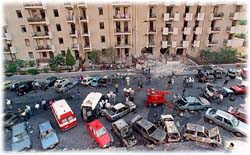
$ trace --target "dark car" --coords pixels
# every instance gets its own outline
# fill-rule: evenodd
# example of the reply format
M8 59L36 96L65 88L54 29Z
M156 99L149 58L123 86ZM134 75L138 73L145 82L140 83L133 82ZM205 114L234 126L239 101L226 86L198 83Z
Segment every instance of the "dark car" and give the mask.
M236 78L237 74L237 70L235 69L231 69L233 68L229 69L228 68L227 75L231 78Z
M220 94L222 94L224 97L231 96L235 93L230 89L225 87L220 87L222 86L215 85L208 83L207 83L203 91L204 91L202 95L203 96L209 100L214 99L218 99Z
M106 75L104 76L98 80L98 85L99 89L100 87L104 87L107 88L108 82L109 78L108 80L108 75Z
M134 130L135 130L145 138L150 141L154 143L155 144L165 143L165 139L167 134L166 133L165 131L160 128L159 128L152 123L147 120L139 115L138 115L131 120L131 124Z
M48 89L48 88L53 86L57 79L57 77L53 76L48 78L44 81L44 86L43 87L44 89Z
M127 147L131 147L137 144L137 140L134 134L132 133L133 131L132 129L126 121L122 119L120 119L113 123L112 123L111 127L112 125L112 130L115 135L116 135L123 145L123 146Z
M31 84L35 81L26 81L24 82L17 87L15 91L16 94L20 96L20 95L24 95L30 91L33 90L33 84Z
M18 116L10 112L8 112L4 114L4 127L7 128L11 128L18 120Z
M198 69L198 75L197 73L198 78L198 82L210 82L214 80L214 71L212 70L204 70L200 69L199 71Z
M10 90L15 91L18 87L26 82L27 81L20 81L12 83L10 87L9 88Z

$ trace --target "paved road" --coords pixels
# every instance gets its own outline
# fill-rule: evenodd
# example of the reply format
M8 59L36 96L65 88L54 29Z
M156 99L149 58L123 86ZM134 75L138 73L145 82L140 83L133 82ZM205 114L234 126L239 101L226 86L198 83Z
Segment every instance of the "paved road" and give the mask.
M80 85L74 88L69 92L74 95L78 89L80 89L81 95L81 99L66 99L72 109L76 115L78 125L66 132L61 132L50 110L46 112L42 111L38 114L36 114L29 120L33 127L34 131L32 135L33 146L31 150L41 150L41 144L38 137L37 125L43 121L50 120L58 135L60 140L60 144L56 146L54 150L62 150L65 148L68 150L78 150L95 149L99 147L97 145L86 132L83 126L84 124L80 115L80 106L83 100L89 92L97 91L99 92L106 93L111 90L114 90L113 85L107 88L98 88L84 87ZM27 104L31 105L33 107L35 103L41 101L42 98L47 99L53 98L57 99L61 99L65 98L65 95L59 94L51 87L49 90L45 91L39 90L38 93L31 92L23 96L17 97L13 92L7 91L5 93L5 97L12 98L14 103L14 108L23 107ZM137 113L131 113L123 118L129 122L134 117L139 114L146 118L150 109L143 106L146 98L145 90L152 87L159 89L166 90L167 79L157 79L152 79L151 85L144 84L143 89L136 92L134 101L137 106ZM177 122L178 121L180 125L180 131L182 131L182 126L189 122L199 124L211 128L215 126L203 121L202 116L204 115L204 111L192 113L185 113L184 117L177 116L177 113L167 106L163 110L163 114L172 114ZM214 150L214 149L206 145L201 144L197 144L193 142L181 142L176 144L166 144L155 146L154 145L153 150L184 151L186 150L191 151L201 151ZM235 102L230 101L226 97L222 105L219 105L213 101L212 106L226 111L229 105L238 106L245 103L245 96L238 95ZM147 148L148 141L141 137L139 134L135 133L138 140L138 146L130 150L152 150L149 146ZM187 94L198 97L201 92L201 88L204 84L195 82L194 88L187 90ZM175 83L174 87L171 91L171 93L181 93L182 89L182 76L177 76L175 79ZM231 133L221 128L219 128L223 139L239 139L245 141L245 138L237 138ZM10 150L11 143L10 132L5 131L4 150ZM121 93L124 87L124 84L120 84L119 93L117 96L117 102L124 102L125 100L123 93ZM104 118L100 118L100 119L110 133L111 123ZM229 80L228 87L241 82L240 79ZM115 136L115 146L122 150L120 144ZM131 84L135 90L137 86L137 81L132 81ZM216 83L221 86L223 80L217 80ZM167 99L172 102L172 95L168 95ZM219 148L215 150L222 150L222 148ZM112 149L118 149L112 147Z

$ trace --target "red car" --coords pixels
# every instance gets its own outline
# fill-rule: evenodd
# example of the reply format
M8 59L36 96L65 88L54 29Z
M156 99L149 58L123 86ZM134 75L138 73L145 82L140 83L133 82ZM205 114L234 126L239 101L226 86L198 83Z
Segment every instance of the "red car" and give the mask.
M246 78L247 76L248 69L246 68L242 68L241 73L242 78Z
M231 86L233 87L229 88L233 90L235 94L245 94L247 90L247 89L246 85L242 84L238 84L240 85Z
M229 111L227 112L231 114L241 121L247 123L247 116L245 110L242 108L234 108L231 106L230 106L227 111Z
M113 138L112 137L107 131L103 124L97 119L93 121L85 124L85 128L90 135L96 142L101 148L105 148L110 146L113 141Z

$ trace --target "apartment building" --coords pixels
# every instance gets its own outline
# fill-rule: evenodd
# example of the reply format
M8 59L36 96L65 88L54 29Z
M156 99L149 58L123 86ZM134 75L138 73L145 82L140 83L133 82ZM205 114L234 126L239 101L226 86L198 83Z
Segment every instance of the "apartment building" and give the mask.
M182 3L170 3L158 2L136 3L127 2L95 3L78 2L72 3L57 3L46 4L41 2L39 3L29 3L7 4L4 8L3 34L4 56L6 60L13 61L16 59L31 60L35 60L38 65L48 64L50 58L58 54L65 55L68 48L70 48L74 57L78 60L88 59L89 54L93 49L98 49L102 52L107 48L111 47L115 49L115 54L117 62L125 62L133 56L136 57L145 54L153 55L156 58L163 54L170 55L176 55L198 57L201 49L209 48L215 50L224 47L231 47L236 48L245 46L246 42L245 38L241 34L246 34L246 5L240 4Z

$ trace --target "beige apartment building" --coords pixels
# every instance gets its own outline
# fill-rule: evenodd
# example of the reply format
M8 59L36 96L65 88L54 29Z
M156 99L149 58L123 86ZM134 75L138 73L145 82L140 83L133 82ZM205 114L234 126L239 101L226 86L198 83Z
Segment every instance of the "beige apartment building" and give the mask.
M167 55L178 55L198 57L200 50L208 48L215 50L224 47L231 47L236 48L245 46L246 40L238 34L246 34L246 24L243 23L246 18L246 5L239 4L183 3L174 3L154 2L142 3L120 2L102 3L98 4L83 2L46 4L41 2L29 4L24 3L14 4L6 4L4 7L4 30L3 35L4 55L5 59L12 61L16 59L30 60L34 60L40 65L47 64L51 58L58 54L65 55L68 48L70 48L74 57L78 60L87 59L90 52L95 49L103 51L107 48L111 47L115 49L116 61L125 62L131 58L131 56L137 57L143 54L150 54L157 58L163 53Z

